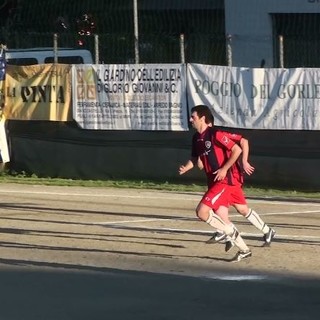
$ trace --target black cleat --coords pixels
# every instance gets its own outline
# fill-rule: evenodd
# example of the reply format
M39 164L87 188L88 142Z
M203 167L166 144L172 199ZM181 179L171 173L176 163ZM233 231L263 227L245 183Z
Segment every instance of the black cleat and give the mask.
M276 232L274 229L270 228L269 227L269 231L265 234L264 234L263 238L264 242L264 246L270 246L272 241L275 236Z
M246 259L250 258L252 256L252 252L250 250L248 251L240 251L236 254L234 258L229 261L231 262L239 262Z
M215 232L212 237L208 240L205 242L209 244L212 243L216 243L220 242L221 243L225 243L226 241L227 235L225 233L219 232Z
M230 251L233 247L234 245L233 241L230 241L230 240L226 242L225 245L225 252L226 252Z

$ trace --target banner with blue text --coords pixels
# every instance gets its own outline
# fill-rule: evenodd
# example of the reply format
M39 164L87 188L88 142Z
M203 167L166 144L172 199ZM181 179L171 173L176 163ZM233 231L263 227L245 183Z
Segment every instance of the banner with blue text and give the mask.
M182 64L131 64L127 65L72 65L73 83L73 117L80 127L84 129L123 130L154 130L183 131L188 130L188 121L186 99L186 67Z
M307 130L320 130L320 69L312 68L278 69L271 69L232 67L217 66L196 64L188 64L187 69L187 83L188 105L190 109L196 104L205 104L211 107L215 118L215 125L220 126L253 129Z

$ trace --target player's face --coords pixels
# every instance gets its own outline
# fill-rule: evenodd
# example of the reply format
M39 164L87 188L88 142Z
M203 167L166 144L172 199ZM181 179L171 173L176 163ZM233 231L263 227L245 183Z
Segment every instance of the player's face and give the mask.
M197 113L198 112L193 112L191 115L190 119L189 120L193 128L195 128L197 130L199 129L202 123L201 117L200 119Z

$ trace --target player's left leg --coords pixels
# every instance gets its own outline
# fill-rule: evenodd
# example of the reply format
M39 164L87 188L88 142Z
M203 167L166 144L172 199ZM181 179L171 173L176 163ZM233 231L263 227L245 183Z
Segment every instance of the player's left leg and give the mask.
M245 217L248 221L260 231L264 234L263 238L265 242L265 245L270 245L272 240L275 235L275 230L270 227L264 222L256 211L248 207L242 188L240 186L236 186L232 188L232 205L234 206L238 213Z

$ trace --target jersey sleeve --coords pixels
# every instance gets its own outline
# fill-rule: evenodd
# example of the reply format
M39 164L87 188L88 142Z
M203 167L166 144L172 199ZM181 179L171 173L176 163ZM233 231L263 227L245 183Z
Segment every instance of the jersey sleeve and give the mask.
M217 131L216 134L216 141L222 145L225 148L229 150L231 150L236 143L232 138L231 140L230 133L221 131ZM239 142L241 140L240 138Z
M239 145L241 140L243 137L243 136L239 134L226 131L220 130L219 131L224 134L228 137L228 138L232 140Z
M243 137L243 136L239 134L233 133L228 132L228 137L239 145L241 140Z

